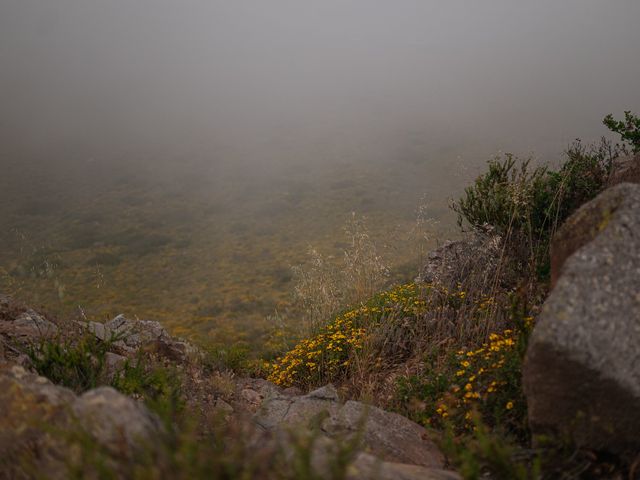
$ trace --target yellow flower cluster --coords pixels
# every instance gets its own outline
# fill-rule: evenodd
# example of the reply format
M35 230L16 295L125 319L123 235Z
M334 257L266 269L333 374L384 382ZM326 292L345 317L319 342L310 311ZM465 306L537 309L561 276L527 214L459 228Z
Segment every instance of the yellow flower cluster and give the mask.
M489 341L476 350L461 350L457 352L454 382L449 390L437 403L436 413L440 418L445 419L455 414L464 424L468 428L472 427L472 411L490 403L499 402L494 406L504 410L510 410L514 408L514 399L510 398L509 383L503 374L510 354L514 353L517 346L517 336L513 330L508 329L500 333L494 333L489 336Z
M360 309L347 312L339 316L320 333L313 337L301 341L274 364L268 379L273 382L282 386L303 385L331 379L337 375L349 365L349 357L353 350L360 350L365 334L365 329L355 325L354 319L364 312Z
M401 285L376 295L368 302L339 315L318 334L310 338L302 340L291 350L273 364L268 379L278 385L285 386L301 385L306 386L335 380L348 369L352 355L361 349L368 329L376 325L383 318L394 318L398 316L416 315L427 309L427 302L421 297L421 288L414 283Z

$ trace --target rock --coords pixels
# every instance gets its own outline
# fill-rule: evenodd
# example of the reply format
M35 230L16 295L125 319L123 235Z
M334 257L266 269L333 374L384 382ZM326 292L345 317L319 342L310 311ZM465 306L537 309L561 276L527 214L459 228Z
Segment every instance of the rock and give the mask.
M89 322L84 326L102 341L113 341L113 345L123 354L131 355L141 349L152 349L161 355L174 361L185 363L192 357L198 355L199 351L196 347L185 341L171 337L159 322L146 320L131 320L122 315L118 315L107 323Z
M348 480L461 480L460 476L453 472L435 468L384 461L368 453L354 449L354 445L348 442L333 439L321 433L315 432L285 431L277 431L274 437L260 439L262 447L275 452L284 452L286 463L290 465L308 461L315 478L336 478L336 459L340 458ZM300 456L306 449L310 449L308 460L305 453Z
M55 385L45 378L28 372L21 366L0 367L0 471L8 474L8 478L24 478L25 469L31 468L38 472L46 472L47 478L69 478L70 463L82 462L80 456L85 454L81 446L91 449L93 453L104 452L106 459L114 465L128 461L139 448L153 448L153 442L161 432L160 422L140 404L108 387L102 387L85 393L78 398L70 389ZM11 459L10 463L4 464L2 459Z
M19 365L9 367L0 367L0 467L3 478L28 478L25 472L30 468L40 472L47 472L48 478L65 478L65 466L63 460L68 453L68 448L60 434L55 436L53 428L63 428L71 422L68 407L75 399L73 392L65 388L56 386L43 377L29 373Z
M358 433L362 435L363 446L370 452L386 461L415 464L428 467L441 468L444 464L444 458L433 442L428 439L426 429L398 414L389 413L375 407L352 401L341 404L334 386L329 385L303 396L295 397L280 395L266 400L254 418L255 422L264 429L273 431L278 429L294 427L312 429L317 428L324 434L331 438L351 437Z
M15 343L28 344L39 342L44 339L54 337L58 332L58 327L39 313L16 302L8 296L0 295L0 334Z
M640 154L630 155L616 159L612 172L607 181L607 186L610 187L623 183L640 183Z
M266 380L257 378L244 378L237 380L237 391L240 391L236 398L239 400L238 405L241 409L253 414L257 411L266 399L280 396L282 392L281 388Z
M326 400L334 402L339 402L340 400L338 392L332 384L327 385L319 388L307 394L305 398L309 399L322 400Z
M416 281L420 283L433 283L450 287L460 282L481 286L486 285L491 285L496 276L496 272L501 256L500 237L489 234L484 235L474 234L468 238L456 241L447 241L442 245L428 254L427 261Z
M523 382L528 401L529 422L534 434L558 434L571 437L577 445L616 453L640 451L640 351L640 213L640 185L621 184L606 191L577 211L559 231L554 240L554 268L556 272L556 284L543 307L529 342L523 373Z
M363 441L368 451L385 460L389 461L434 467L441 467L444 463L444 457L436 446L428 439L426 430L419 425L398 414L387 412L378 408L354 401L347 401L337 414L329 417L322 425L324 431L334 438L348 434L355 434L362 430Z
M39 339L51 337L58 333L58 329L56 325L49 321L33 310L28 309L17 317L14 321L13 324L16 329L32 339Z
M292 397L280 395L269 398L262 404L259 410L254 417L254 421L261 427L267 430L272 430L284 426L294 426L304 428L310 428L312 423L318 419L321 415L327 414L329 415L336 414L340 407L339 403L330 398L316 397L312 394L296 397Z
M258 406L262 401L262 397L259 393L252 389L246 388L241 390L240 395L243 400L251 405Z
M555 234L550 247L551 275L552 288L561 274L564 263L573 253L593 240L607 227L614 213L624 202L633 186L629 185L608 189L597 197L597 201L589 202L581 207L562 224Z
M430 468L414 465L388 462L384 462L373 456L365 453L359 453L353 463L348 467L347 474L347 479L354 480L461 480L461 477L456 473L442 469Z
M128 360L127 357L111 352L106 352L105 357L105 363L106 379L111 380L120 372L121 372L125 365Z
M214 407L217 411L221 412L225 415L230 415L234 413L234 408L229 404L223 400L219 398L215 401Z
M151 442L161 429L159 420L148 412L141 404L109 387L100 387L84 393L72 404L72 411L84 429L90 433L99 444L115 454L123 451L130 452L142 447L150 446Z
M290 396L297 396L302 395L303 392L302 392L300 388L293 386L292 387L288 387L284 389L283 389L282 393L285 395Z

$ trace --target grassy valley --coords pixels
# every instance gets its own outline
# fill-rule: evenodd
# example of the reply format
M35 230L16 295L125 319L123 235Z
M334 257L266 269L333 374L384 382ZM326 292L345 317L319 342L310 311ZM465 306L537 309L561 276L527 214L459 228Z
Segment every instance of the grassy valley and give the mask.
M290 167L257 175L237 169L201 173L197 166L169 166L152 171L124 165L117 174L101 175L99 162L78 165L66 171L39 172L17 163L2 187L2 225L0 264L0 289L63 315L84 315L90 319L105 320L119 313L159 320L174 333L206 342L259 341L270 326L265 318L276 310L296 321L292 303L292 266L305 263L310 246L340 264L346 243L343 228L352 212L365 217L371 236L391 270L391 280L408 280L417 274L421 252L453 223L445 202L457 180L451 168L442 163L407 161L402 171L382 162L366 166L346 163L314 169ZM421 217L429 222L416 225L417 207L422 203Z

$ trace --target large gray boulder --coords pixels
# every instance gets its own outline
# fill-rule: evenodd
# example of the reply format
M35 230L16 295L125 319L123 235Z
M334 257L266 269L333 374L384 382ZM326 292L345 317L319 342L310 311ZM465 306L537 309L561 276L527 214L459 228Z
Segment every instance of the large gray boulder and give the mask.
M578 445L620 453L640 450L640 305L640 186L626 183L609 189L578 210L560 230L554 240L556 285L544 305L531 337L523 371L523 382L528 401L530 426L535 434L553 433L570 436Z
M386 412L376 407L353 401L341 403L334 388L330 385L303 396L294 396L276 395L266 400L254 417L254 421L264 429L272 431L285 428L315 429L330 438L347 438L360 435L363 449L384 461L417 465L433 468L444 468L444 457L432 441L423 427L397 414Z

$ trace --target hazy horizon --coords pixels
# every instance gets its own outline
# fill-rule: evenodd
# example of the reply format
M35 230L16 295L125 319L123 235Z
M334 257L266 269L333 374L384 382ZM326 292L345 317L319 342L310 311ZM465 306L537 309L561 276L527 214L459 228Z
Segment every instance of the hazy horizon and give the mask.
M633 1L604 2L597 0L515 2L355 1L298 2L275 0L267 2L171 1L4 0L0 8L0 83L2 156L62 163L67 159L108 162L123 156L148 161L161 156L173 159L205 157L207 162L262 164L285 162L319 163L350 155L361 161L382 156L391 161L403 144L419 140L433 149L511 150L519 153L556 154L575 136L591 140L606 132L599 122L606 113L639 108L640 64L635 60L640 34L636 26L640 5Z

